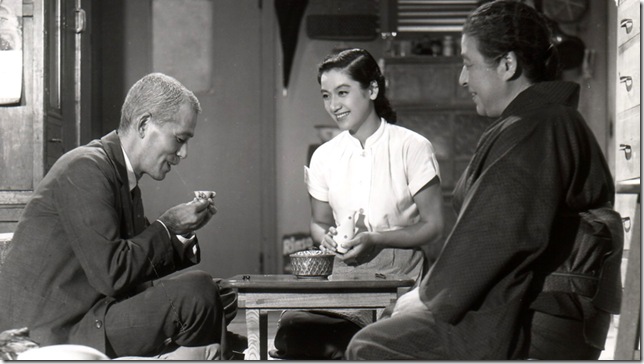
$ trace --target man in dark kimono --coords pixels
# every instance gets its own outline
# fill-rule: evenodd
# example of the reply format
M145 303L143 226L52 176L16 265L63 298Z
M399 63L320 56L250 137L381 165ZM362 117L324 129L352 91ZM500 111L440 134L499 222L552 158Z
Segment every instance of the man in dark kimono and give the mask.
M545 22L533 9L514 0L487 3L471 15L465 25L462 46L464 66L458 81L471 92L479 114L498 118L483 134L472 159L454 191L454 203L458 217L439 257L419 287L399 299L391 316L366 327L354 337L346 352L348 359L439 359L475 360L490 359L597 359L603 347L612 313L619 313L622 236L619 215L611 209L614 197L613 181L608 166L592 133L576 109L579 96L579 85L551 80L555 72L548 66L555 55Z
M200 252L194 232L206 224L216 212L213 201L214 193L171 208L150 224L144 216L138 181L144 174L161 181L174 165L187 156L187 142L194 134L200 107L194 94L172 78L161 74L151 74L142 78L129 91L123 106L120 129L63 155L53 166L36 189L19 222L0 279L0 330L28 327L31 338L41 345L80 344L95 348L111 357L126 356L151 356L180 347L204 347L199 352L212 354L218 350L206 347L220 342L226 325L236 314L236 294L204 272L193 271L176 274L171 278L162 278L199 262Z

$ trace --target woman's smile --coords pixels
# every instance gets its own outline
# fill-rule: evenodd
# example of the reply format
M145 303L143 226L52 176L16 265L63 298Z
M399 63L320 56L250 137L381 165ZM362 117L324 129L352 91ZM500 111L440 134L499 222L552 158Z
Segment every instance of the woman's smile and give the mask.
M346 111L345 112L337 113L335 115L337 121L339 122L345 119L350 113L351 112Z

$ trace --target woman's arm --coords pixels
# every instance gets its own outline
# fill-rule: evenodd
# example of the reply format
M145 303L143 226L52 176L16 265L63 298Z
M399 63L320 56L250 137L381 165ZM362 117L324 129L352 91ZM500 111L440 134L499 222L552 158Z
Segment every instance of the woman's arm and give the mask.
M419 210L420 220L415 224L395 231L364 232L360 233L353 239L344 243L344 247L349 248L354 247L344 255L343 258L347 264L353 264L357 265L365 263L371 260L384 248L415 248L425 246L438 239L442 236L443 230L442 195L439 178L435 177L416 193L413 198Z
M420 217L420 222L398 230L378 232L373 233L372 239L372 243L378 245L391 248L409 248L420 247L441 237L443 232L442 193L440 185L439 178L435 177L413 196L414 201L418 208Z
M310 197L311 209L311 217L310 228L312 240L316 246L323 245L323 241L330 227L334 226L335 224L332 210L328 202L321 201L313 197ZM325 247L335 249L335 245Z

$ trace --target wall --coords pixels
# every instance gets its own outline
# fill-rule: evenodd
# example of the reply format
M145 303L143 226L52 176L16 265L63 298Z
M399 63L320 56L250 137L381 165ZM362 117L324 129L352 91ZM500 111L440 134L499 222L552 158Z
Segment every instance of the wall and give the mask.
M609 36L608 27L610 12L609 7L615 12L615 1L590 1L588 11L579 22L572 24L562 24L561 29L568 34L580 37L585 44L587 50L593 51L594 58L586 73L583 67L564 72L565 79L579 83L581 87L579 109L598 140L604 151L607 160L612 161L614 153L610 145L610 130L612 121L612 112L610 111L609 92L611 80L609 76L609 60L615 56L614 51L608 51Z
M217 192L216 203L218 212L211 222L198 232L202 251L202 262L198 267L216 276L224 277L244 273L262 273L262 255L262 185L264 181L260 173L263 157L260 148L264 121L272 122L272 117L264 118L261 113L261 82L259 49L262 24L258 1L240 1L228 0L191 2L157 1L126 1L125 6L125 22L124 87L129 88L137 79L150 72L161 71L173 75L195 91L203 109L194 138L189 142L188 157L172 170L161 183L144 176L141 180L146 216L153 219L175 204L190 201L193 197L193 190L211 189ZM182 38L181 34L170 34L165 31L180 33L192 31L196 29L210 33L211 37L193 37L188 34ZM172 52L164 54L154 47L161 45ZM213 11L210 17L200 13L204 7ZM198 49L212 47L212 52L204 55ZM193 72L204 67L212 67L211 72ZM175 9L178 5L191 9L187 12ZM202 42L181 41L199 38ZM175 17L168 14L185 14Z

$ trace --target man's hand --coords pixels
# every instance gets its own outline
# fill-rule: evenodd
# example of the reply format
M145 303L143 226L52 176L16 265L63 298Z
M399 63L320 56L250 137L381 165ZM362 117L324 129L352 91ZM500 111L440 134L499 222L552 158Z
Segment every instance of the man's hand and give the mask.
M189 202L178 205L169 209L158 218L164 223L171 233L179 235L189 233L199 229L207 224L211 218L217 211L211 198L206 199L200 198L196 198Z
M399 297L392 312L391 317L392 317L401 312L422 311L428 311L427 307L421 300L419 294L419 287L414 288L414 289Z
M214 199L216 195L216 191L194 191L195 197L195 199L191 202L195 202L198 200L206 200L210 203L208 207L211 211L213 215L217 212L214 202Z

